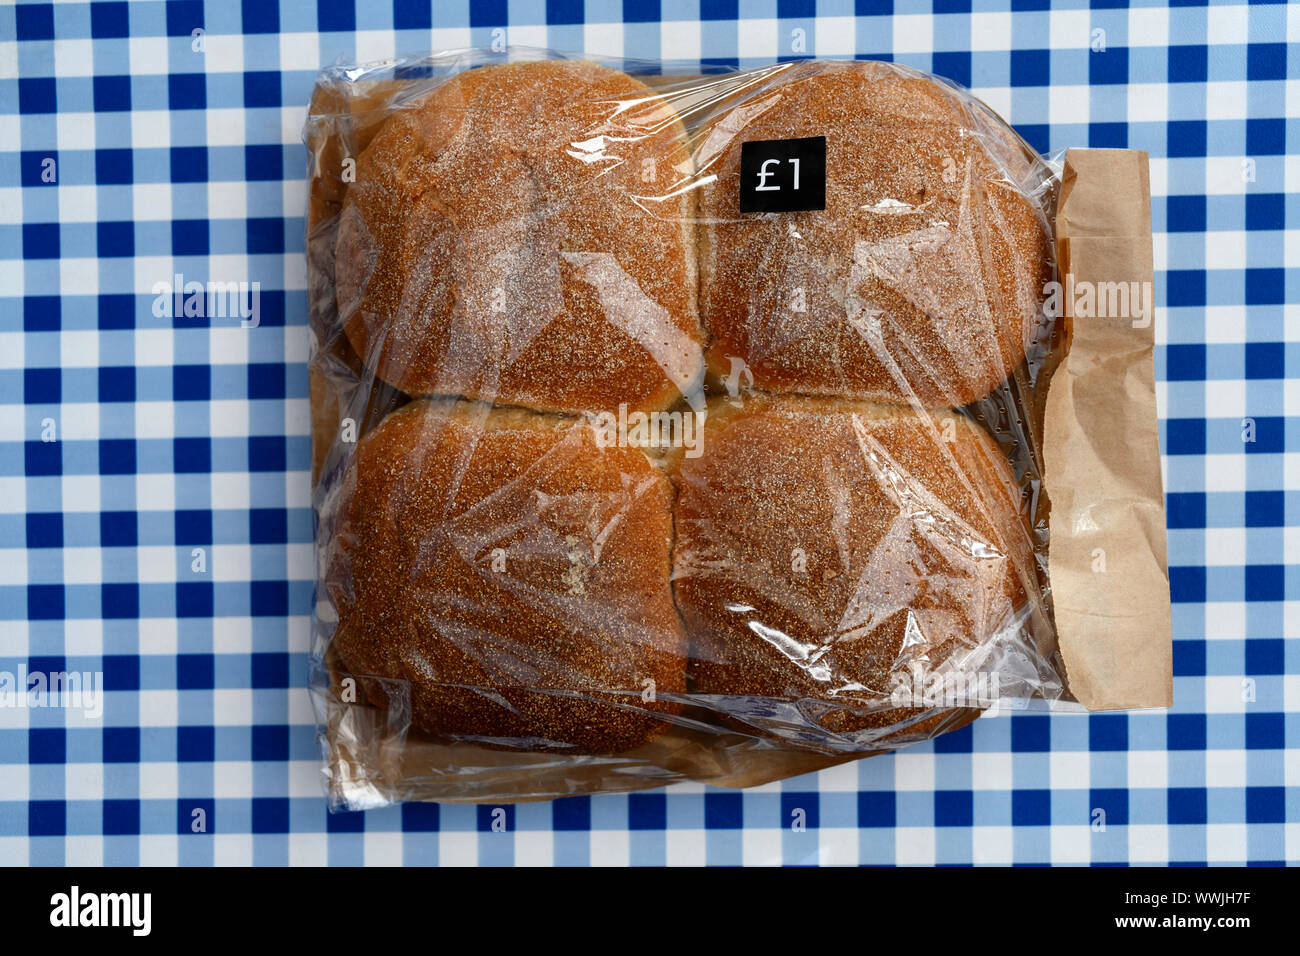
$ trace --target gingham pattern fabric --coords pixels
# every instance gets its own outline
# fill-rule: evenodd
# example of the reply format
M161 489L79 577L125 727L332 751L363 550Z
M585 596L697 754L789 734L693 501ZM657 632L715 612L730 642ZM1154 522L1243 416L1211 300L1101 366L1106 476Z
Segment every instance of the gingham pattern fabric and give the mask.
M1300 14L1281 4L1165 5L1011 3L797 2L515 0L325 3L177 2L19 3L0 12L0 673L101 672L108 692L101 716L70 709L0 707L0 863L229 863L1238 863L1300 860L1300 231L1300 120ZM887 57L967 83L1044 152L1082 145L1136 147L1150 151L1158 302L1156 363L1167 479L1177 705L1170 711L1088 716L1029 714L987 719L937 742L740 794L700 787L506 808L414 805L327 815L304 682L312 581L301 125L316 69L340 56L360 60L503 41L570 51L754 65L800 55ZM260 322L155 315L153 288L181 273L189 281L259 281Z

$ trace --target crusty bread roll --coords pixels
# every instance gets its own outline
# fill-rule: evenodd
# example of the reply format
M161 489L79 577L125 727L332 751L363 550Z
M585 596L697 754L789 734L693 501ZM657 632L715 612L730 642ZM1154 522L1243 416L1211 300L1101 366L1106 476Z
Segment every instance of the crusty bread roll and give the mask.
M671 484L637 449L599 447L588 424L519 410L490 410L479 404L415 401L394 412L361 440L343 486L327 578L340 618L333 645L348 672L410 681L413 722L426 732L508 748L613 754L634 748L657 735L678 707L660 697L685 691L685 643L670 590Z
M668 406L701 375L703 364L696 300L693 193L680 187L690 178L691 160L680 119L665 101L636 79L589 62L546 61L479 68L457 74L391 117L360 156L341 214L336 250L337 299L347 336L380 378L411 394L455 394L546 410L650 409Z
M905 407L814 398L758 397L736 408L723 401L711 407L700 457L674 460L678 493L673 577L676 600L692 644L690 672L693 694L718 695L716 709L761 733L826 747L830 735L857 735L841 747L877 744L894 729L926 732L952 717L924 700L927 675L979 660L978 648L1008 624L1017 625L1036 581L1029 532L1019 513L1020 493L1000 448L983 430L955 412L917 413ZM976 694L966 704L988 704Z
M964 405L989 393L1023 360L1050 274L1049 234L1039 210L1018 185L1034 180L1034 168L1018 138L990 110L965 103L955 92L918 73L878 61L795 64L747 96L704 131L697 157L701 187L701 315L710 338L709 368L721 376L735 376L742 359L758 386L775 391L836 395L930 407ZM741 146L744 142L826 136L826 210L743 214L739 212Z

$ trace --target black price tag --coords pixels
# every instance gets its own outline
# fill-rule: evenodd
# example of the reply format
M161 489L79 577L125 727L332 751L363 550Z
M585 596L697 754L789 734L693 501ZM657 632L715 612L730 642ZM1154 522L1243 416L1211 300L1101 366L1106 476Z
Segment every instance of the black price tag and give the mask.
M741 145L740 213L821 210L825 208L826 159L826 137L746 142Z

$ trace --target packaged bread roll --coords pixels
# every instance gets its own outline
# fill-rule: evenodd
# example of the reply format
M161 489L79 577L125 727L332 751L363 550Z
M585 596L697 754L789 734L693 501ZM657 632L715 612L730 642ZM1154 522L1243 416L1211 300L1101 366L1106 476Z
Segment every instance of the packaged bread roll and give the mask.
M1050 235L1034 190L1045 170L997 116L933 78L883 62L818 62L795 65L752 89L702 130L697 159L701 184L701 314L710 338L709 367L726 378L743 369L758 386L774 391L834 395L928 407L965 405L986 395L1016 368L1035 334L1050 272ZM825 207L781 212L741 212L741 194L754 186L740 180L745 144L825 138Z
M1030 677L1051 646L1034 644L1034 616L1041 613L1030 534L1020 514L1020 492L1001 450L983 430L955 412L922 414L897 406L826 399L752 397L742 405L717 402L710 409L700 458L676 458L677 509L673 575L675 596L691 642L690 689L716 711L758 733L821 749L865 749L897 730L921 731L950 706L986 707L1000 691L988 681Z
M360 155L340 214L335 259L338 309L347 337L378 377L410 395L460 395L545 410L640 409L668 406L699 378L703 366L697 313L693 192L678 188L690 180L691 159L681 121L665 101L640 82L616 70L583 61L541 61L479 68L456 74L394 112Z
M685 644L669 588L670 484L639 449L600 447L590 427L581 420L461 403L418 401L399 408L362 439L338 494L339 523L330 548L327 582L339 619L332 646L347 674L377 676L409 684L412 723L425 733L499 747L579 753L617 753L637 747L664 730L663 717L679 711L670 698L685 691Z

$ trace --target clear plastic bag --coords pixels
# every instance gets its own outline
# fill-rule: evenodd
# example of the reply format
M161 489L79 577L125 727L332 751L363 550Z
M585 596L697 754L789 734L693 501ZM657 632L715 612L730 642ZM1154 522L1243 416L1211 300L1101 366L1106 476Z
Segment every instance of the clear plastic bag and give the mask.
M949 83L886 62L801 61L746 71L692 71L656 63L597 63L537 51L469 52L322 72L304 135L312 156L308 238L318 578L311 679L332 806L362 807L409 799L499 801L642 788L684 779L742 786L905 745L964 724L995 703L1068 697L1052 624L1041 475L1042 403L1062 335L1043 303L1054 272L1049 214L1058 177L993 111Z

